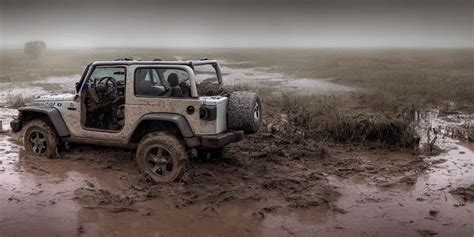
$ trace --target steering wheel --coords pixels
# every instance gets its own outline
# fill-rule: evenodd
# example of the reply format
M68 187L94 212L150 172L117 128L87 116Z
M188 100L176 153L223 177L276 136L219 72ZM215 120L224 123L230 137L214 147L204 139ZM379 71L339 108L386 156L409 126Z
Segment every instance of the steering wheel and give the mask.
M101 102L110 101L115 101L118 97L117 82L115 78L108 76L101 78L95 82L95 91Z

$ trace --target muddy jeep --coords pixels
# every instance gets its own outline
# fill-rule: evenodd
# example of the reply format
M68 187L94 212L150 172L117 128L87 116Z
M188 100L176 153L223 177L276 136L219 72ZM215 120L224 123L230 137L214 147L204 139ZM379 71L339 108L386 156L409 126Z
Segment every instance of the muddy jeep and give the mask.
M88 65L76 86L74 94L61 94L42 96L20 108L18 117L11 122L12 132L22 132L25 151L36 157L53 158L58 155L58 148L66 147L71 143L91 144L136 149L136 161L141 172L158 182L167 182L175 180L183 174L184 168L191 153L201 156L221 156L224 145L241 140L245 133L256 133L262 124L262 108L260 100L254 92L234 92L229 94L224 90L221 69L216 60L179 61L139 61L127 59L121 59L114 61L97 61ZM202 72L197 69L202 67L209 68Z

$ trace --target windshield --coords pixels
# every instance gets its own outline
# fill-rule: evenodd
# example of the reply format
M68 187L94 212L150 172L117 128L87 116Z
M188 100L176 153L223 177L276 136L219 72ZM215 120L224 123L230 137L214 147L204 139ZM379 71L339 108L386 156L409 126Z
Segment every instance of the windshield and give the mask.
M101 66L99 67L95 67L95 68L90 77L90 80L100 79L104 77L113 77L116 81L118 85L123 85L125 81L125 68L121 67L117 67Z
M83 73L79 82L76 83L76 93L80 93L79 92L83 83L88 72L91 65L90 64L88 65L87 66L83 72Z

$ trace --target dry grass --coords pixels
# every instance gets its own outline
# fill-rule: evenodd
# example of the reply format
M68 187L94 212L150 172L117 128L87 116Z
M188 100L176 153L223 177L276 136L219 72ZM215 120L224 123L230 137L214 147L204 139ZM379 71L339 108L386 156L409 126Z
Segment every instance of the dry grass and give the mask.
M23 106L29 101L31 101L31 98L27 97L22 96L24 95L15 94L17 95L9 94L8 94L6 99L6 103L9 108L18 108Z
M341 94L305 96L300 96L292 94L268 96L268 94L262 94L267 116L268 121L279 120L279 114L285 114L291 126L295 127L304 132L307 138L327 140L329 139L338 142L358 144L371 143L376 143L385 146L410 147L412 148L417 146L419 142L419 138L414 129L413 124L413 113L410 108L406 108L397 112L393 111L385 111L387 112L376 111L369 107L360 108L360 102L354 100L355 96L351 95Z

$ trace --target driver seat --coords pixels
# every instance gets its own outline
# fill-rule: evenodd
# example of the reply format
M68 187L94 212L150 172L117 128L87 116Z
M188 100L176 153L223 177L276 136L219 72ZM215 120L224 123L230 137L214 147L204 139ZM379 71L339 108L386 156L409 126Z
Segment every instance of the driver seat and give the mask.
M168 94L169 97L182 97L184 96L182 91L180 87L179 86L179 79L177 74L175 73L170 73L168 76L167 80L170 86L170 88Z

